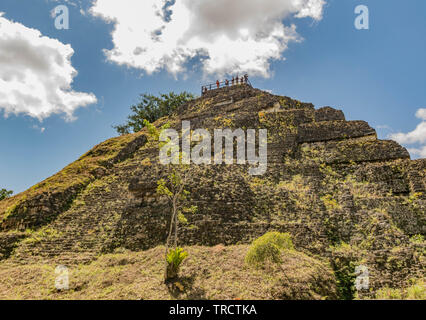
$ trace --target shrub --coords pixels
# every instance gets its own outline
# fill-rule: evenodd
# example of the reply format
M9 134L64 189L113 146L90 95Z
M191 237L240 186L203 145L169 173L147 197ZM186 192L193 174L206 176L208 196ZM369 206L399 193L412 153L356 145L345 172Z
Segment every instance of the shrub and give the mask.
M355 296L356 291L355 284L356 275L355 274L355 264L351 261L345 259L341 260L338 257L332 264L335 268L335 275L337 282L338 296L339 294L340 299L345 300L353 300Z
M359 253L357 248L343 242L335 246L331 246L330 248L332 256L331 265L334 271L337 282L337 287L339 298L343 300L354 300L356 293L355 283L356 277L355 271L356 265L360 264Z
M188 255L188 253L181 248L177 247L175 250L171 249L167 255L167 279L171 279L176 278L179 272L180 267L184 259L186 259Z
M245 258L246 263L250 265L256 266L260 266L266 261L271 261L278 264L281 260L281 251L284 249L292 250L294 248L290 234L286 233L273 232L269 232L254 241L253 242Z

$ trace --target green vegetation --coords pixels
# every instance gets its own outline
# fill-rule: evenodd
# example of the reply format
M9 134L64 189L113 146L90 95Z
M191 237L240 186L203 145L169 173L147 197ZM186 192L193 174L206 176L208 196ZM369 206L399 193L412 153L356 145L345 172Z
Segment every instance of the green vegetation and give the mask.
M26 231L30 236L24 240L23 239L23 243L36 243L40 242L44 240L53 240L58 238L61 236L61 232L58 231L54 229L46 227L41 229L37 231L35 231L27 229Z
M339 295L342 300L353 300L356 293L356 289L354 284L356 276L355 275L355 265L350 261L341 261L337 260L335 264L338 267L335 272L335 275L337 279L337 283L338 291Z
M294 248L290 234L286 233L273 232L269 232L254 241L253 242L245 258L246 263L253 266L257 267L262 265L266 261L270 261L276 263L281 262L281 254L282 250L293 250Z
M0 201L10 197L13 193L13 191L10 191L6 189L0 189Z
M168 264L167 269L167 279L173 279L177 277L180 269L180 267L184 259L186 259L188 255L188 253L181 248L178 247L174 249L170 249L168 254L166 260Z
M188 222L183 212L190 212L195 213L197 209L194 205L189 209L185 207L185 203L189 194L186 188L189 176L189 165L178 164L178 165L169 164L169 165L165 167L167 173L167 177L161 178L157 181L157 194L166 197L171 207L171 215L168 234L165 247L165 281L176 277L181 263L186 257L181 248L178 248L179 236L179 226L181 222L185 224ZM143 121L149 133L151 142L153 144L157 144L159 150L163 145L159 140L161 131L168 128L170 124L167 124L158 129L147 120ZM170 259L174 257L180 263L177 265L171 264ZM169 251L169 247L173 237L174 250ZM177 154L179 158L179 163L181 163L182 153ZM181 260L181 253L183 257Z
M148 132L149 136L149 141L151 145L155 145L157 143L159 148L161 148L165 143L166 142L161 142L159 141L160 135L162 131L167 129L171 127L169 122L165 124L159 129L158 129L151 123L147 120L142 121Z
M420 234L416 234L418 235L413 235L410 239L411 242L417 244L423 244L425 240L424 241L424 236Z
M341 207L338 203L336 199L334 199L332 195L328 194L320 198L323 202L328 212L341 209Z
M330 247L333 257L331 261L331 264L334 270L335 275L337 282L337 287L339 298L343 300L353 300L356 295L355 281L356 277L355 270L356 265L355 250L348 244L342 242L338 245Z
M169 280L170 276L175 277L174 272L170 273L169 253L169 247L173 236L174 250L177 255L178 250L179 234L179 227L180 223L185 223L187 220L183 212L184 212L185 202L189 193L185 188L188 180L188 169L183 169L184 166L180 165L176 167L170 168L169 173L165 179L160 179L158 182L157 192L160 196L166 196L171 206L171 216L169 230L166 245L165 257L166 261L165 274L165 280ZM191 211L195 213L195 210Z
M173 91L167 94L160 94L157 96L149 94L141 94L139 103L130 107L132 114L128 116L126 123L122 125L114 126L114 127L120 135L139 132L146 126L144 119L152 123L161 118L172 114L178 107L191 100L194 99L194 95L185 91L179 94L175 94Z
M378 291L375 298L379 300L426 300L426 284L424 280L420 279L413 279L409 282L411 282L411 286L405 289L395 289L386 287L379 290Z

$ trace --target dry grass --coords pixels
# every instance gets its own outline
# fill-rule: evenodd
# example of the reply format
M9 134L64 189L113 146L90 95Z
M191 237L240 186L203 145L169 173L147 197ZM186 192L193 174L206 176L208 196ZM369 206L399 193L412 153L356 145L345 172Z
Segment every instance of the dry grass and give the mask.
M295 251L287 251L283 253L282 262L278 264L270 264L262 269L255 269L244 265L244 259L249 246L241 246L192 247L186 248L189 254L188 259L184 261L179 278L166 285L163 281L163 246L142 252L131 252L127 251L102 256L91 264L69 268L69 290L60 292L55 289L55 265L14 265L6 261L0 264L0 299L147 299L223 299L227 300L240 299L316 299L335 298L335 281L331 270L326 264Z

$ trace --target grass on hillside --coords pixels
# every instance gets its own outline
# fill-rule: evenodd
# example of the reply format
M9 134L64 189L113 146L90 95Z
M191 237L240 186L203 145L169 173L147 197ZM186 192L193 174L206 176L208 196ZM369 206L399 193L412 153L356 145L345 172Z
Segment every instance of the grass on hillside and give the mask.
M174 299L223 299L227 300L264 299L317 299L336 298L335 280L331 269L324 263L293 250L283 251L280 263L268 263L262 268L254 268L245 264L244 259L249 247L244 245L226 247L221 245L214 247L185 247L189 254L182 267L179 278L167 284L163 281L164 267L163 256L165 247L158 247L147 251L139 252L124 251L102 256L91 264L69 267L69 290L59 292L55 287L55 264L18 265L7 261L0 263L0 299Z

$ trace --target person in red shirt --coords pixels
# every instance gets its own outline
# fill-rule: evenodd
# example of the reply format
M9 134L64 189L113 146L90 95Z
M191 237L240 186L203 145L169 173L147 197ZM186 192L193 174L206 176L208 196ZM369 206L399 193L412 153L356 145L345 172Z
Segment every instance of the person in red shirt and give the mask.
M218 79L216 82L217 88L221 87L220 86L220 83Z

